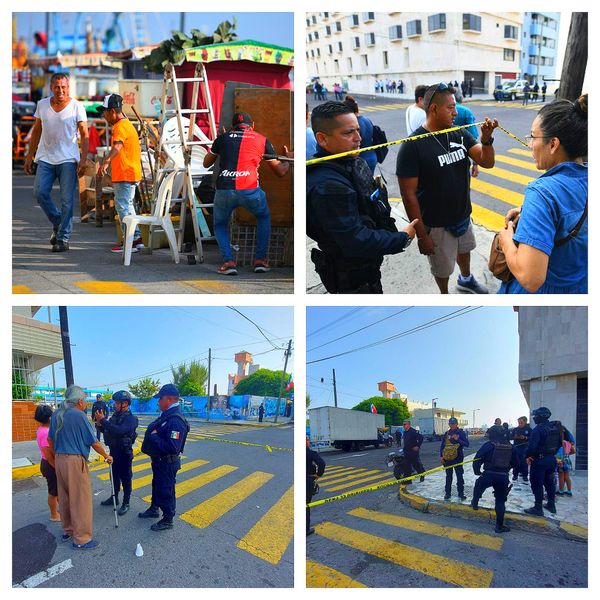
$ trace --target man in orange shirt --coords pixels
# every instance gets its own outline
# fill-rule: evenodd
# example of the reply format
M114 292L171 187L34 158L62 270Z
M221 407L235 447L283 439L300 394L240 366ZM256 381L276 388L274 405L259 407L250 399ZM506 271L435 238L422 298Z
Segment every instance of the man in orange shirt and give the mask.
M125 235L125 229L123 225L124 218L129 215L135 215L135 210L133 204L137 183L142 179L141 166L141 149L138 134L129 120L122 112L123 98L116 94L110 94L104 98L103 104L97 108L97 112L113 127L111 150L105 157L99 169L99 176L104 176L108 169L109 164L112 164L111 174L115 200L115 206ZM132 251L137 252L143 245L139 228L136 227L133 244ZM118 253L123 252L123 245L117 245L111 248L112 252Z

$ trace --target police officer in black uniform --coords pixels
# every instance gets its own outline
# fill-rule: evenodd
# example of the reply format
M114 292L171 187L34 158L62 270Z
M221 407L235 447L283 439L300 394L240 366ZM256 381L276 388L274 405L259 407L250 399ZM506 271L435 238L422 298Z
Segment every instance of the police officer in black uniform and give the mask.
M312 500L316 487L316 480L323 475L326 465L326 464L322 458L317 452L310 449L310 441L308 437L306 437L306 503L309 504ZM310 525L310 509L307 505L306 510L306 536L311 535L315 530Z
M532 430L529 424L526 416L518 417L518 427L512 429L511 434L511 440L512 440L517 453L519 464L518 468L513 469L513 481L517 481L519 473L521 474L524 482L528 482L529 467L526 460L526 454L528 443Z
M404 432L402 436L403 444L403 451L405 468L404 477L411 477L413 468L418 473L423 473L425 470L420 458L420 450L424 439L422 434L412 428L410 420L403 420L403 426ZM413 480L405 481L405 485L411 485ZM424 477L420 476L420 482L424 481Z
M152 531L160 531L172 528L176 507L175 485L177 471L181 468L180 455L183 450L190 427L182 415L178 388L172 384L165 384L160 390L157 395L161 415L147 426L141 451L152 458L152 497L151 506L144 512L137 514L141 518L158 518L162 509L162 518L151 526Z
M563 442L562 426L559 421L549 421L552 412L546 407L540 407L532 412L533 421L537 424L532 431L526 453L527 463L530 467L530 476L531 488L535 498L535 505L523 512L538 516L544 516L543 507L554 514L556 513L555 498L556 485L555 481L556 459L556 454ZM547 494L547 504L543 505L544 487Z
M96 396L96 401L92 404L91 413L91 417L93 421L96 421L96 414L100 411L102 411L103 415L108 418L109 414L109 408L107 403L102 399L102 394L98 393ZM96 422L96 437L99 442L101 438L101 429ZM106 444L106 438L105 441Z
M474 473L479 476L475 483L471 505L474 510L478 510L478 503L484 492L489 487L493 487L495 500L496 524L495 529L496 533L509 532L510 528L504 524L505 504L510 490L508 473L511 466L516 469L519 461L516 448L506 440L504 428L494 425L488 431L488 439L477 452L473 464ZM484 470L483 475L481 471L482 465Z
M112 466L114 491L117 505L121 484L123 488L123 496L122 503L118 511L118 515L123 516L128 512L132 486L132 473L133 445L137 436L138 418L130 411L131 397L129 391L121 390L114 393L112 397L115 407L115 411L109 420L101 409L95 413L96 426L104 435L104 441L109 447L113 462ZM112 496L101 502L102 506L113 506Z
M328 293L383 293L380 269L385 255L400 253L409 245L415 234L415 222L411 223L400 233L395 226L385 188L377 185L366 162L358 154L325 161L307 167L307 233L320 247L311 251L311 259ZM311 123L318 146L315 159L359 149L361 140L357 118L351 108L341 102L328 101L315 107L312 112Z

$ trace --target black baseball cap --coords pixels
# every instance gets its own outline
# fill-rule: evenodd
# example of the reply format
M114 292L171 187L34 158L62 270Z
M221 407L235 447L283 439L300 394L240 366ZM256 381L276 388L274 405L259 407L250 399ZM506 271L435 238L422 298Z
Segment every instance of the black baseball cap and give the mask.
M239 126L253 126L253 121L252 116L245 112L237 112L233 114L232 122L232 126L235 128Z
M102 105L98 106L96 110L98 114L102 115L104 111L110 109L114 109L121 110L123 103L123 99L120 95L116 94L110 94L106 96L105 95Z

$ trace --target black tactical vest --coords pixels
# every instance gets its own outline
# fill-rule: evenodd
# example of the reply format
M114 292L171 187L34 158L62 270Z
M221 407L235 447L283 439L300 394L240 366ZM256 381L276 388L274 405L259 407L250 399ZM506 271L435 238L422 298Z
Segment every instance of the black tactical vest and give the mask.
M510 466L513 448L511 444L507 443L491 442L494 448L490 458L484 463L485 470L495 471L508 472Z
M560 421L551 421L543 424L546 435L544 443L540 453L547 455L554 455L562 445L563 436L562 435L562 426Z

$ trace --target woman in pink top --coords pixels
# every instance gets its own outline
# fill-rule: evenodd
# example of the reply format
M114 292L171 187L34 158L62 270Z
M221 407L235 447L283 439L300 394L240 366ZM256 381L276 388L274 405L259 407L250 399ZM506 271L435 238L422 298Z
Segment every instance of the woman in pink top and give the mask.
M40 471L47 481L48 491L48 505L50 509L50 520L58 523L61 519L58 510L58 495L57 480L54 465L54 456L48 452L49 445L48 440L49 425L52 414L52 409L46 405L39 405L36 409L34 419L41 424L36 433L38 447L41 455Z

